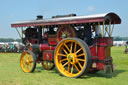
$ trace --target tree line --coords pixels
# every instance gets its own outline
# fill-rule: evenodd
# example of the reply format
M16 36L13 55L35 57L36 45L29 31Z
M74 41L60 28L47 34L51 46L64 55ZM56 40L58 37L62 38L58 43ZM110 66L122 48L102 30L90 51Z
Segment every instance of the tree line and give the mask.
M20 39L6 38L0 38L0 42L14 42L14 41L18 42L22 42L22 40Z
M117 36L113 38L115 42L116 41L128 41L128 37L123 37Z
M20 39L6 38L0 38L0 42L12 42L16 41L17 42L22 42L22 40ZM116 41L128 41L128 37L123 37L117 36L113 38L115 42Z

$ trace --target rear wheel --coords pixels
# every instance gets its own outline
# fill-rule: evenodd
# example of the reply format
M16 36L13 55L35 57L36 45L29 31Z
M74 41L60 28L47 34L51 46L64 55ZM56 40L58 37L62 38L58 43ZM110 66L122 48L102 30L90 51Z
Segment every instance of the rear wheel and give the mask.
M32 72L35 70L36 64L36 57L34 53L30 51L25 51L27 52L23 52L20 59L20 65L21 67L24 72L29 72L27 73Z
M65 39L60 42L59 43L56 48L55 51L54 55L54 59L55 65L58 71L63 75L67 77L78 77L82 75L90 68L91 64L91 60L90 51L86 43L80 39L76 38L68 38L66 39Z

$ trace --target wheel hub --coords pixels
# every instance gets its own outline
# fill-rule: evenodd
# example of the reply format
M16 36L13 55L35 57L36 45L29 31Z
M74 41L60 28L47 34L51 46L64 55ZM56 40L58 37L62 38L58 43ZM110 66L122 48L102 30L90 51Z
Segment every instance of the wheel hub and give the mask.
M76 55L72 53L71 53L67 55L67 59L69 63L73 64L77 63L76 58L75 59Z
M69 36L66 34L62 34L62 38L67 38Z
M26 60L26 61L27 66L30 62L29 60Z

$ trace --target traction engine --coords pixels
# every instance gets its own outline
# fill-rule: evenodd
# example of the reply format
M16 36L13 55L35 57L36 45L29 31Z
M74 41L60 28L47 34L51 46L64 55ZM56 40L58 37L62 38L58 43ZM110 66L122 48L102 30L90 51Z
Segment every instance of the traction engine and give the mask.
M38 16L36 20L32 21L20 22L12 24L11 26L16 28L25 46L26 50L22 53L21 57L20 62L21 67L24 72L34 72L37 63L41 63L44 69L46 70L50 70L56 67L57 71L62 75L68 77L79 77L88 72L91 73L95 73L101 70L104 70L104 73L109 73L114 71L114 66L112 62L111 49L113 45L113 41L112 34L114 26L114 24L120 24L121 22L121 18L120 20L119 16L114 13L109 13L105 14L94 15L84 16L76 16L76 14L65 15L63 16L61 15L53 16L52 19L42 19L43 17L42 16ZM21 27L22 34L18 31L17 27Z

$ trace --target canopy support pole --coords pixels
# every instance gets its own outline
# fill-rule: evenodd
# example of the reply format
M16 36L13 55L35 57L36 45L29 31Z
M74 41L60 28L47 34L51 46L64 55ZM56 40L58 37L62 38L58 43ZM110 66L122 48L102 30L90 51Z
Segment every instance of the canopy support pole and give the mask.
M101 31L100 21L99 23L98 21L98 24L100 31L102 38L103 36L103 35Z
M103 21L103 38L105 35L105 21Z
M21 27L22 36L21 36L23 40L23 27Z
M44 34L44 26L42 26L43 32L43 36Z
M113 32L114 27L114 23L113 25L111 33L111 37Z
M22 37L18 29L16 28L15 28L19 35L22 40Z
M112 35L111 28L111 21L109 21L109 37L113 36Z

